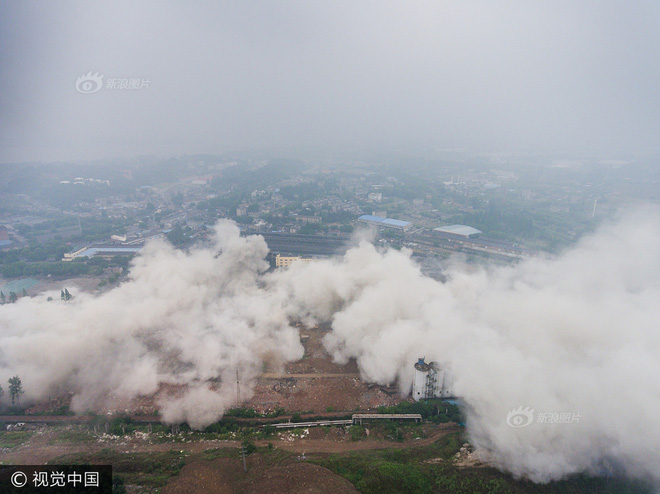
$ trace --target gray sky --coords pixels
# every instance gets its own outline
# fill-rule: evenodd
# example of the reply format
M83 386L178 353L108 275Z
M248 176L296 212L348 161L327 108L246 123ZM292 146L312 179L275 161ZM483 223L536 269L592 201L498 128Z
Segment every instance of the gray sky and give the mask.
M211 153L253 149L290 153L304 151L422 145L473 150L587 152L591 153L658 152L660 129L660 3L653 1L461 1L451 2L257 1L249 2L5 2L0 7L0 162L91 159L153 154ZM76 78L91 71L103 75L103 89L86 95L76 90ZM149 86L141 89L107 89L108 79L145 79Z

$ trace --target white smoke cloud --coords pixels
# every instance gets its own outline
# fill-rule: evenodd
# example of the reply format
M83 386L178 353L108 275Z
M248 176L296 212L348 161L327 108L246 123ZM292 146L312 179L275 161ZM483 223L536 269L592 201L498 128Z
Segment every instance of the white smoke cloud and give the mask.
M281 361L295 361L303 355L296 329L289 326L290 319L332 323L323 344L338 363L355 357L364 380L385 384L398 383L403 392L410 390L414 362L420 355L452 367L455 393L466 403L467 429L474 446L490 454L500 468L539 482L557 479L576 472L599 472L608 464L633 476L660 480L660 330L660 213L654 208L621 217L554 259L536 259L508 267L479 269L451 266L445 284L423 276L408 251L380 251L364 240L341 258L313 263L297 263L287 270L263 275L267 247L260 237L241 238L231 222L218 223L215 247L183 253L164 243L151 243L134 263L129 281L97 298L80 292L70 303L25 298L0 308L0 380L19 373L31 398L40 399L65 389L75 391L74 408L82 412L109 397L151 395L164 383L179 388L161 399L162 414L166 422L186 421L198 428L217 420L236 401L235 372L240 370L243 398L250 397L250 381L258 375L265 355L274 355ZM506 413L520 406L533 408L535 421L526 427L510 427ZM542 413L570 418L574 423L538 423Z
M660 217L656 209L635 212L600 230L554 260L537 259L509 267L469 272L455 265L444 284L425 278L406 251L380 253L367 243L348 253L341 262L304 267L281 274L294 287L311 277L316 282L295 292L296 311L302 309L320 319L331 319L333 331L325 339L326 348L340 361L356 357L364 379L385 384L397 380L404 391L410 390L412 363L421 355L452 367L455 392L467 405L468 432L475 447L488 451L501 468L537 481L547 481L577 472L602 472L606 463L635 476L660 479L660 421L660 330ZM534 408L536 421L523 429L507 425L507 412L520 406ZM560 417L564 423L549 423Z
M267 246L261 237L241 238L237 226L228 221L217 224L215 248L194 250L188 254L178 251L165 242L153 242L137 257L131 270L130 280L113 290L97 297L78 292L70 302L45 302L46 297L24 298L0 309L0 379L4 380L17 373L23 380L27 400L42 399L66 388L75 392L71 408L79 412L99 406L107 401L153 394L161 384L188 385L182 394L162 399L164 420L171 422L188 421L192 427L202 427L220 418L226 408L236 402L235 373L239 369L244 399L250 397L250 382L261 370L261 355L274 352L282 361L294 361L302 357L303 351L297 332L290 327L285 313L275 309L269 295L258 284L259 273L267 268Z

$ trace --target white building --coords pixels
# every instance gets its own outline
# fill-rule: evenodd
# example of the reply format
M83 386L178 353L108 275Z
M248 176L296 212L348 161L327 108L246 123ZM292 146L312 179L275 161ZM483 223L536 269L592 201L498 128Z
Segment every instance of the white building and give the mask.
M449 398L453 396L451 376L448 368L440 366L437 362L426 363L424 358L419 358L417 362L414 366L415 370L413 381L413 389L412 394L415 401L437 398Z
M363 215L358 218L359 222L365 223L381 227L389 228L398 230L407 231L412 227L412 223L405 221L369 215Z
M287 268L291 266L295 262L300 261L306 263L312 262L315 260L311 258L304 258L300 256L282 256L279 254L277 254L275 260L276 267L281 268Z

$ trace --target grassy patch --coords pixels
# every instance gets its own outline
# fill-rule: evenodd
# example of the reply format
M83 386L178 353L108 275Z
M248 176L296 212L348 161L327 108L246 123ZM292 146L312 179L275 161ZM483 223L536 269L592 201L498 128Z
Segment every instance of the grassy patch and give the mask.
M151 487L163 487L171 477L177 475L186 462L187 454L172 450L165 452L135 453L122 453L114 450L107 449L94 453L79 453L61 456L50 462L54 464L113 464L113 475L119 475L125 483Z
M69 428L58 431L55 437L49 441L49 444L74 443L82 443L91 441L95 438L88 429L74 428Z
M335 454L311 461L333 471L353 483L357 489L366 494L409 493L421 494L428 493L490 494L509 493L536 493L549 494L593 492L614 494L623 493L646 494L652 492L648 486L633 481L578 476L559 482L553 482L546 484L535 484L529 481L515 480L511 476L492 468L459 468L451 463L451 459L460 448L463 441L460 433L453 433L442 438L432 445L408 448L353 452L349 454ZM441 457L444 461L429 463L425 461Z
M0 448L13 448L25 442L30 439L34 432L28 431L2 431L0 434Z
M352 442L353 441L358 441L364 438L366 438L366 428L360 425L352 425L349 429L349 434Z

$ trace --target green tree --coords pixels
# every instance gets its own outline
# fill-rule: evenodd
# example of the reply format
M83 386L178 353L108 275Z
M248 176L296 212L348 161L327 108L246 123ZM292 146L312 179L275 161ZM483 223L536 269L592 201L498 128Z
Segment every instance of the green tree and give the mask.
M12 303L16 302L17 298L17 294L15 292L11 291L10 294L10 300Z
M250 437L246 437L242 442L242 447L245 451L245 455L249 455L255 452L257 449L256 445Z
M4 391L1 385L0 386L0 397L1 399L4 394Z
M5 303L6 296L5 296L4 292L0 291L0 298L2 299L2 303Z
M28 294L25 288L23 288L23 290L22 295L25 296L23 297L28 296Z
M181 207L183 203L184 199L184 197L182 193L180 192L175 194L172 197L172 201L176 206Z
M166 234L166 236L171 243L176 246L184 243L186 239L183 228L179 223L173 227L171 231Z
M21 379L16 375L8 380L9 386L9 391L12 405L20 402L20 397L24 392L22 385Z
M64 296L66 301L67 301L71 300L72 296L68 291L69 290L65 288L64 291Z

